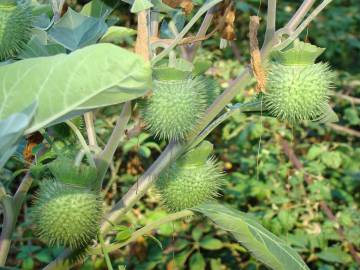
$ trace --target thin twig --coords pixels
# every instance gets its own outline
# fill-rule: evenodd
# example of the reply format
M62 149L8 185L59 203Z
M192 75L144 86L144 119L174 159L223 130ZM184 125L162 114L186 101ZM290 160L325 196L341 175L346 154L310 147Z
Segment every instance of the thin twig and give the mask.
M85 124L88 137L88 141L90 146L98 146L97 142L95 129L94 124L94 112L88 112L84 114L84 116Z
M332 123L328 123L327 126L328 126L334 130L334 131L350 135L351 136L357 137L360 138L360 132L337 124Z
M284 28L288 29L290 31L294 31L299 25L314 4L315 2L315 0L305 0L287 24Z
M320 203L320 207L327 217L332 221L338 225L335 228L342 241L346 241L348 243L348 247L352 257L353 257L356 262L360 265L360 258L351 242L349 242L346 238L343 227L339 224L336 217L326 202L322 201ZM304 171L304 168L301 162L297 157L294 151L288 143L288 142L282 139L281 140L281 145L285 154L296 169L304 172L304 179L309 186L313 183L311 176Z
M277 0L268 0L267 15L266 19L267 21L265 36L265 43L266 43L274 37L276 29L276 8Z
M117 244L110 244L112 245L105 246L105 251L109 253L119 249L133 242L141 236L147 234L153 230L158 228L162 225L176 220L194 215L193 211L187 210L182 210L182 211L167 215L167 216L145 226L136 231L132 234L130 239L129 239L125 242ZM95 248L91 249L91 253L93 254L97 254L99 253L99 249L95 247Z
M96 167L94 159L92 155L89 147L86 141L80 131L76 126L77 125L73 124L70 120L65 121L65 123L70 127L77 137L85 153L89 163L91 166Z
M360 98L355 97L339 93L333 91L332 93L331 91L331 95L333 95L341 99L347 100L348 101L352 104L356 105L360 104Z
M194 16L182 30L177 37L173 40L172 44L165 49L160 53L152 59L152 64L156 63L166 56L177 44L178 46L178 42L182 40L182 39L189 31L201 16L211 8L222 1L223 0L214 0L202 6Z
M212 7L212 8L208 10L202 23L196 35L196 39L197 37L198 39L205 36L213 20L214 16L215 7ZM190 57L186 60L193 61L197 51L201 44L201 40L197 40L199 41L194 42L187 48L188 52L188 57Z
M301 24L293 33L291 33L289 37L283 42L282 42L278 45L276 45L274 49L279 50L285 48L293 42L302 32L314 19L326 6L332 2L332 0L324 0Z

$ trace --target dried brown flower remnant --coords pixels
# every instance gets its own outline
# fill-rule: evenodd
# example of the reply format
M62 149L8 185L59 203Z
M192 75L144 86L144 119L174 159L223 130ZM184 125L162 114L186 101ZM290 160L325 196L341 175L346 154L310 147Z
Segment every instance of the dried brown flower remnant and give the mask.
M261 56L258 43L257 34L258 29L260 22L260 18L257 16L251 16L250 18L249 33L250 44L251 64L252 70L255 78L257 82L256 88L256 92L265 92L266 76L265 70L263 68L261 60Z
M43 137L40 132L36 132L32 134L27 138L27 143L23 151L23 156L26 161L30 163L33 161L34 157L33 153L32 152L33 148L35 147L43 141Z

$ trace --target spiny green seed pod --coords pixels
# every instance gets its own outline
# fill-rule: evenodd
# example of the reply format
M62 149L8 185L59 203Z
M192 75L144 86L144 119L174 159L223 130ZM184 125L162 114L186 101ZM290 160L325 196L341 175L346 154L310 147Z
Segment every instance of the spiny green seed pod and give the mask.
M36 233L41 240L52 246L57 245L68 247L72 249L82 248L89 244L91 240L95 238L99 228L99 225L102 214L102 202L98 194L87 189L65 184L51 180L46 180L41 183L33 209L33 219L36 226Z
M153 94L145 102L142 107L142 114L145 122L150 132L162 139L169 139L179 140L184 139L187 134L192 130L202 115L206 107L206 98L201 77L196 77L198 78L172 81L154 81Z
M29 39L31 30L32 18L32 14L30 5L24 1L16 0L1 0L0 3L0 60L3 60L7 58L15 55L19 52Z
M156 182L156 188L163 203L166 208L171 211L179 211L187 208L191 208L210 200L217 196L222 182L222 173L221 173L218 165L213 158L208 158L209 152L209 144L212 146L209 142L204 142L199 147L176 162L161 174L159 178Z
M271 114L281 120L286 120L293 123L303 120L315 120L325 113L328 107L328 96L332 81L332 73L326 63L319 63L315 64L315 60L324 50L324 49L296 40L291 47L283 51L276 51L272 53L273 61L269 64L267 76L266 89L266 93L264 97L264 104Z

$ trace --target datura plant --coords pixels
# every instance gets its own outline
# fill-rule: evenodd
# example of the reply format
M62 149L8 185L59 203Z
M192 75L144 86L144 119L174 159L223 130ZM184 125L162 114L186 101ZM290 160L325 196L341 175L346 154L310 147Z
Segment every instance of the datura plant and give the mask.
M109 270L114 269L111 260L112 252L136 240L139 236L150 235L154 228L168 222L197 214L206 216L221 228L228 231L261 262L272 269L301 270L309 269L302 259L288 244L268 231L250 216L216 202L227 179L213 153L213 144L204 140L209 133L231 115L242 113L257 115L264 110L271 116L296 124L303 120L330 119L327 114L334 114L328 103L333 77L328 64L314 62L324 49L295 39L330 1L325 0L310 13L314 1L306 1L282 29L275 31L276 1L269 0L265 41L261 50L251 50L252 66L244 70L222 93L215 79L205 72L212 64L194 60L202 41L220 32L222 47L235 38L233 2L228 0L188 1L152 1L146 0L124 1L131 4L130 11L137 16L138 28L135 46L120 47L136 33L133 29L114 25L117 21L111 14L115 8L99 0L92 0L79 12L63 7L64 1L52 0L50 5L34 1L0 0L0 171L14 154L24 165L25 175L15 194L1 185L0 198L4 216L0 242L0 268L5 265L17 219L27 198L26 194L34 189L33 204L29 212L34 232L42 242L50 246L60 246L65 250L43 269L69 269L75 261L69 259L81 253L81 257L103 255ZM169 143L157 159L132 186L117 203L109 205L107 193L115 176L109 177L108 170L119 157L116 150L132 140L136 130L145 127L156 140ZM120 222L152 185L160 206L171 212L167 216L132 233L125 238L115 237ZM252 74L258 75L262 69L266 79L261 101L230 104L240 89L252 83ZM110 136L98 137L100 131L103 136L111 121L99 130L94 126L94 110L110 107L122 109ZM197 25L201 25L197 34L189 32ZM207 29L215 23L214 32L207 34ZM256 33L250 33L250 40L256 38ZM203 22L196 24L204 16Z

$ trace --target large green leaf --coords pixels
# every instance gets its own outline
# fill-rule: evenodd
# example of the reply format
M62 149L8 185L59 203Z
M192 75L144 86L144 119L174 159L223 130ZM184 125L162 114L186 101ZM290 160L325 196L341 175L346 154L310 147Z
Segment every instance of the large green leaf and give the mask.
M28 108L21 112L12 114L5 119L0 121L0 171L6 162L15 151L18 145L18 141L23 135L24 131L29 125L33 117L36 110L36 103L32 103Z
M255 257L266 265L275 270L310 270L298 254L292 249L282 240L267 230L246 214L239 211L228 208L217 203L208 203L195 208L194 210L200 212L212 220L223 229L232 233L236 239L244 245Z
M107 25L105 22L105 18L98 18L85 16L69 8L65 15L49 30L48 34L52 39L66 48L72 51L94 43L104 35L107 29Z
M60 54L56 56L33 58L20 61L0 67L0 99L2 103L0 109L0 119L4 119L13 113L21 111L36 100L38 104L38 109L33 122L25 133L30 133L51 123L75 110L80 110L82 105L89 101L93 106L96 101L96 96L107 90L117 90L117 100L121 102L137 98L145 94L151 83L151 68L149 63L144 61L141 57L129 51L113 45L104 43L86 47L68 55Z

